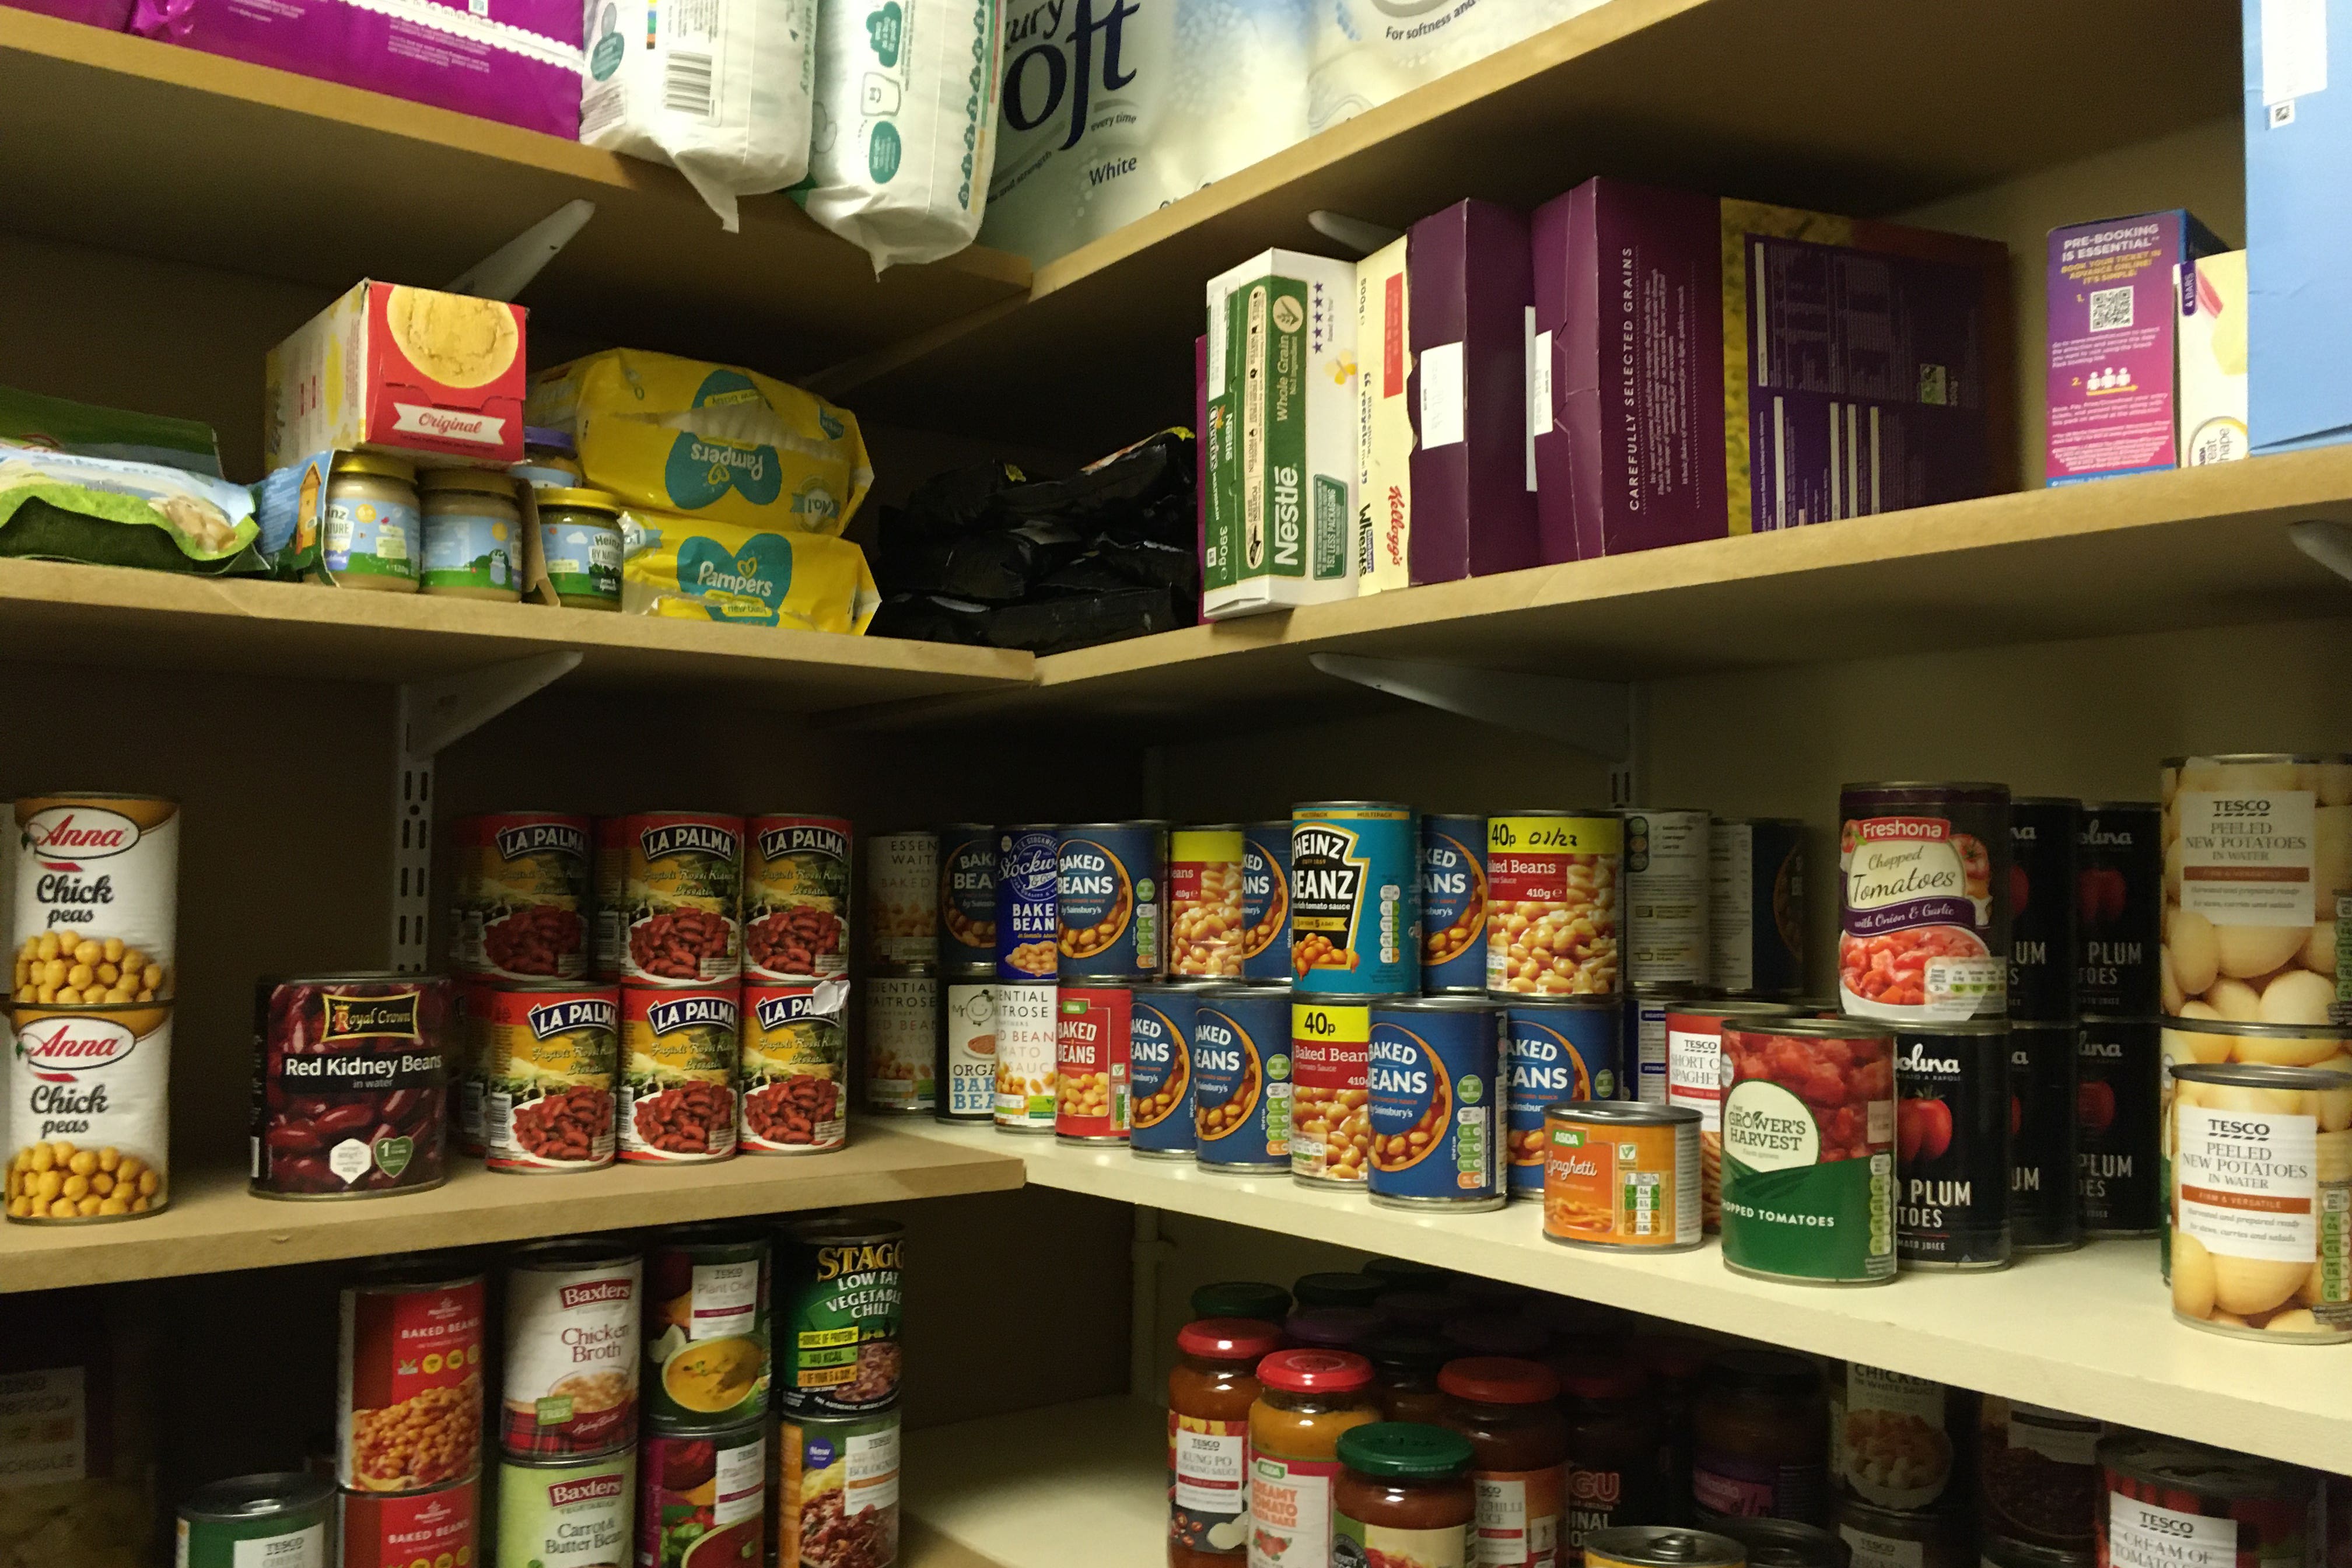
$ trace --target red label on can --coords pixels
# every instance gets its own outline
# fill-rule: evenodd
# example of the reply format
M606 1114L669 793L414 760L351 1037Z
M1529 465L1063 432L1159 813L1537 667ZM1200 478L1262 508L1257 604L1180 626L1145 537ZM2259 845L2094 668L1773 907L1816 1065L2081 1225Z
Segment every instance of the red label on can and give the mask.
M473 1472L478 1463L481 1432L485 1308L483 1281L475 1278L426 1287L349 1288L342 1293L337 1450L339 1479L353 1491L422 1492Z
M341 1496L342 1549L340 1560L343 1568L415 1568L418 1563L436 1568L469 1568L482 1560L477 1537L478 1480L471 1479L437 1490L384 1497L349 1491Z
M1057 998L1055 1131L1058 1136L1091 1139L1124 1139L1129 1132L1129 1037L1133 994L1124 987L1061 987Z
M706 1563L758 1564L765 1551L766 1428L757 1422L747 1427L702 1436L648 1435L641 1439L636 1563L640 1568L684 1568L690 1555L695 1568Z

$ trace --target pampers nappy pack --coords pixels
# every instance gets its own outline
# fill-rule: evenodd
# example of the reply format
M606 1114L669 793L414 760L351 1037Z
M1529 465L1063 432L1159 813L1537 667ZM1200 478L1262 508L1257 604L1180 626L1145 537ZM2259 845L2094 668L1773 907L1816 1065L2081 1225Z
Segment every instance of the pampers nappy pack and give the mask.
M623 517L622 608L624 613L850 634L863 634L879 605L878 591L861 550L846 541L814 534L753 528L632 508Z

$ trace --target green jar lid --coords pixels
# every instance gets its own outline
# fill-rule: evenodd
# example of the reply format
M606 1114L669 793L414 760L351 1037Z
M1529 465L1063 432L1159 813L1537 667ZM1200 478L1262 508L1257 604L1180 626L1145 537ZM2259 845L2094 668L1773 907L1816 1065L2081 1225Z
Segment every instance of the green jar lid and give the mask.
M1418 1423L1380 1422L1350 1428L1339 1436L1337 1452L1339 1461L1350 1469L1376 1479L1423 1481L1450 1479L1466 1472L1474 1460L1473 1449L1466 1436L1451 1429Z
M1383 1280L1361 1273L1323 1272L1301 1276L1294 1284L1293 1296L1299 1306L1308 1308L1341 1307L1369 1310L1388 1287Z
M1255 1281L1224 1281L1202 1285L1192 1292L1190 1305L1195 1320L1217 1318L1252 1319L1280 1325L1288 1312L1291 1293L1274 1284Z

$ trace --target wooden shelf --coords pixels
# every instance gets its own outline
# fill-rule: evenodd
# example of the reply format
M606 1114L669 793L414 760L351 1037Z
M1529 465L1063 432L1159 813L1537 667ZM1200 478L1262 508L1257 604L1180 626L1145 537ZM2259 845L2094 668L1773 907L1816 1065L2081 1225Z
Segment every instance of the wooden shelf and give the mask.
M791 374L890 342L1026 291L1030 270L1023 259L976 247L934 266L895 268L877 282L865 254L818 227L782 195L746 199L740 235L731 235L673 170L492 121L27 12L0 8L0 99L7 101L13 145L48 155L11 157L0 172L0 226L11 230L322 286L319 305L362 277L433 286L446 281L572 198L593 199L598 214L523 296L547 324L592 347L625 340Z
M961 1148L862 1121L853 1126L850 1145L837 1153L798 1158L740 1158L709 1166L668 1168L627 1166L571 1175L532 1177L495 1174L462 1156L446 1185L425 1193L373 1200L295 1202L254 1197L241 1171L206 1170L182 1175L172 1206L155 1216L105 1224L47 1226L11 1222L0 1229L0 1293L299 1264L632 1227L1014 1189L1022 1185L1022 1163L1011 1152L983 1147Z
M1166 1414L1160 1407L1121 1396L1038 1408L907 1433L903 1458L903 1564L910 1568L1163 1568L1167 1551Z

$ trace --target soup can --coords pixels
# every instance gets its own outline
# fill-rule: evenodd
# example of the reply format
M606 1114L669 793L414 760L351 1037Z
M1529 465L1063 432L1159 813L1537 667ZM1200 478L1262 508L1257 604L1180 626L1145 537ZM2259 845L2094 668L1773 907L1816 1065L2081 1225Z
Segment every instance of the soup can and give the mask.
M2153 802L2089 802L2083 805L2078 821L2076 886L2076 987L2078 1006L2085 1014L2127 1017L2154 1016L2160 1009L2160 954L2164 889L2161 809Z
M696 812L651 812L603 819L598 823L599 940L614 953L616 978L640 985L690 986L740 979L744 818Z
M458 818L451 826L454 895L449 910L452 967L508 981L579 980L590 971L588 919L593 910L592 824L588 817L558 813L520 811L474 815Z
M900 1419L898 1410L846 1418L787 1417L776 1431L768 1494L771 1503L771 1538L779 1543L782 1563L797 1563L799 1568L888 1568L898 1562L900 1533Z
M796 815L752 816L747 824L747 858L743 881L744 976L751 982L788 982L836 978L846 974L850 924L853 826L847 819Z
M1058 830L1050 824L1010 826L998 830L995 890L996 910L996 977L1007 983L1031 983L1055 978L1059 966L1058 883Z
M767 1232L754 1225L712 1222L667 1228L646 1256L644 1430L661 1433L711 1433L761 1417L770 1406L771 1243Z
M1683 1107L1660 1107L1620 1100L1581 1100L1558 1102L1546 1109L1543 1180L1544 1235L1551 1240L1575 1246L1665 1251L1696 1249L1703 1241L1699 1210L1697 1112Z
M2076 1079L2081 1026L2066 1024L2013 1023L2010 1038L2010 1206L2013 1251L2022 1253L2066 1251L2082 1245L2075 1167L2079 1100Z
M1200 997L1210 983L1191 980L1136 987L1129 1018L1130 1151L1144 1158L1191 1161L1195 1157L1196 1137L1191 1061L1191 1039Z
M328 1562L337 1493L331 1479L301 1471L241 1477L212 1483L192 1493L177 1510L175 1568L247 1568L254 1564L299 1568L322 1568Z
M1736 1272L1794 1283L1876 1286L1895 1278L1895 1055L1893 1031L1885 1026L1843 1020L1779 1018L1727 1020L1723 1032L1723 1108L1722 1235L1725 1263Z
M1490 889L1486 988L1496 994L1617 994L1622 984L1620 889L1623 861L1623 820L1612 812L1592 809L1581 811L1525 810L1489 818L1487 868Z
M1209 978L1230 982L1241 978L1247 931L1244 912L1244 829L1237 824L1181 826L1170 836L1168 914L1170 933L1167 969L1171 975Z
M1722 1001L1690 1000L1673 1004L1666 1011L1667 1086L1666 1103L1686 1107L1698 1112L1702 1228L1711 1234L1720 1230L1722 1144L1722 1035L1727 1023L1743 1019L1801 1016L1795 1003L1736 999Z
M2011 1100L2010 1073L2011 1031L2006 1020L1981 1019L1928 1026L1902 1026L1895 1030L1896 1247L1902 1268L1983 1270L2007 1267L2013 1246L2009 1214Z
M866 839L867 957L874 965L889 970L940 962L938 900L941 862L940 836L931 832L917 830L874 835ZM991 830L990 851L992 858L996 840ZM992 941L988 962L994 962Z
M1286 983L1291 979L1290 854L1291 822L1286 820L1249 824L1244 830L1242 867L1242 911L1244 930L1241 978L1253 983Z
M481 1456L486 1309L484 1279L443 1256L376 1263L340 1292L336 1476L345 1489L360 1492L414 1492L429 1490L474 1475Z
M637 1455L634 1447L601 1456L504 1457L498 1462L496 1519L498 1563L526 1564L620 1564L631 1547Z
M1548 1108L1562 1101L1615 1100L1622 1089L1622 1009L1608 998L1577 998L1540 1001L1530 998L1510 1004L1505 1013L1507 1083L1508 1190L1513 1198L1539 1199L1544 1193Z
M777 1403L787 1417L860 1415L896 1405L900 1389L904 1226L895 1221L834 1215L786 1220L778 1228Z
M1129 1037L1133 1003L1132 990L1125 985L1097 983L1082 985L1063 984L1056 1001L1055 1131L1058 1141L1071 1143L1127 1142L1130 1126Z
M728 985L659 990L630 984L622 986L620 1030L619 1159L629 1163L704 1163L733 1157L737 1142L736 1088L740 1058L740 986Z
M995 984L992 978L944 979L940 984L937 1040L934 1053L935 1119L942 1122L984 1122L992 1121L997 1056Z
M1505 1019L1496 1005L1475 998L1432 998L1377 1003L1370 1010L1368 1079L1371 1151L1368 1186L1374 1205L1411 1209L1478 1210L1502 1207L1508 1201L1505 1181L1507 1094L1503 1041Z
M838 980L785 984L752 984L743 987L740 1051L740 1117L738 1149L748 1154L801 1154L837 1150L845 1143L848 1067L845 1014L849 983Z
M1193 1090L1197 1161L1202 1169L1234 1174L1287 1174L1290 1169L1292 1060L1290 1054L1292 992L1288 986L1216 986L1201 993L1195 1011L1190 1057Z
M1796 995L1804 985L1806 893L1803 822L1790 818L1717 818L1712 825L1709 847L1710 879L1708 973L1710 988L1729 996L1772 998Z
M944 974L967 976L993 975L995 967L997 828L986 824L953 824L942 828L937 837L936 960Z
M1628 985L1706 985L1710 976L1711 816L1704 810L1643 807L1623 812L1623 978Z
M1162 821L1130 821L1062 826L1057 841L1056 907L1059 978L1066 984L1099 980L1129 983L1157 978L1166 964L1163 951L1168 878L1168 826Z
M1487 825L1485 816L1431 814L1421 818L1423 962L1422 990L1424 994L1482 994L1486 987Z
M546 1457L599 1455L629 1446L637 1431L644 1265L635 1247L600 1239L585 1238L536 1243L522 1247L506 1263L504 1348L499 1444L509 1455Z
M176 994L176 900L180 811L177 802L156 796L88 793L23 797L13 803L18 842L16 884L16 954L13 995L18 1004L79 1005L169 1002Z
M1850 1568L1859 1554L1847 1540L1824 1528L1793 1518L1734 1516L1710 1518L1713 1529L1741 1545L1750 1568ZM1942 1560L1922 1556L1919 1568L1956 1568Z
M2095 1512L2097 1568L2129 1568L2137 1563L2199 1562L2219 1568L2316 1568L2327 1558L2318 1478L2313 1471L2157 1435L2120 1431L2100 1440L2096 1452L2105 1494Z
M2079 920L2081 805L2073 798L2015 796L2011 808L2009 893L2011 932L2009 950L2009 1016L2027 1021L2071 1022L2078 1016L2076 956Z
M30 1223L96 1223L159 1212L170 1202L169 1089L173 1007L169 1002L139 1005L44 1006L19 1003L11 1010L14 1043L6 1071L11 1142L5 1187L8 1219Z
M767 1536L768 1423L756 1421L706 1434L648 1435L644 1440L636 1494L635 1563L640 1568L755 1568L764 1558Z
M2010 922L2010 794L2005 785L1991 784L1879 783L1846 784L1841 795L1839 1006L1846 1016L1921 1024L2006 1016Z
M2085 1016L2078 1032L2077 1197L2082 1226L2086 1237L2155 1237L2162 1228L2164 1202L2159 1176L2162 1137L2159 1114L2162 1076L2160 1026L2156 1018L2116 1019Z
M523 988L483 985L470 991L467 1006L475 1071L483 1080L488 1169L513 1173L546 1173L600 1168L613 1163L616 1146L615 1118L620 987L608 985Z
M1307 994L1368 997L1415 994L1421 984L1420 842L1416 816L1408 805L1376 802L1325 802L1294 807L1291 845L1292 973L1298 989Z
M1290 1129L1290 1167L1293 1177L1303 1184L1363 1189L1370 1160L1370 1126L1367 1074L1371 1004L1343 1000L1295 1000L1291 1007L1291 1044L1294 1082Z
M1001 1131L1026 1133L1052 1133L1057 1112L1055 1079L1058 1053L1058 987L1054 984L999 982L993 987L996 1032L992 1111L994 1125Z
M929 1115L936 1110L937 1091L934 1067L940 979L935 973L868 976L863 984L866 1051L864 1109L871 1114Z
M438 1186L446 1180L446 1103L450 1060L458 1054L455 986L440 976L369 973L341 976L266 978L256 984L255 1079L250 1123L250 1190L257 1196L300 1199L372 1197Z
M447 1485L406 1494L378 1494L344 1489L338 1496L340 1553L331 1560L341 1568L414 1568L415 1563L471 1563L480 1555L480 1478L471 1475Z

